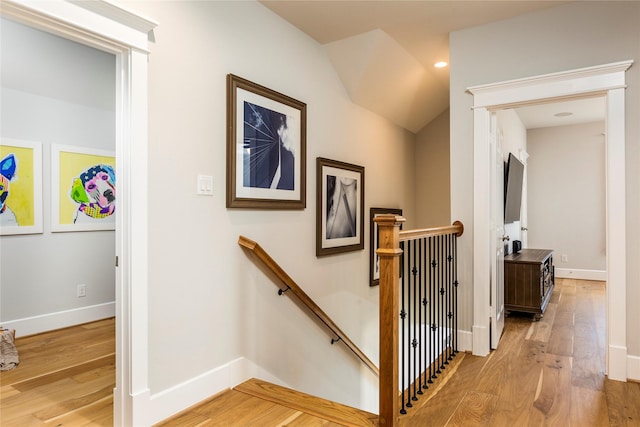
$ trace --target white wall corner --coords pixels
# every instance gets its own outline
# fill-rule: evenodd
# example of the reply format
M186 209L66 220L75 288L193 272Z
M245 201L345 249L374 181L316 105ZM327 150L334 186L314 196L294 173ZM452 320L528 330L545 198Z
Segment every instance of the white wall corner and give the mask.
M277 378L248 359L241 357L216 368L155 394L147 392L141 393L134 397L134 404L133 425L153 425L221 392L231 388L251 378L258 378L281 386L290 387Z

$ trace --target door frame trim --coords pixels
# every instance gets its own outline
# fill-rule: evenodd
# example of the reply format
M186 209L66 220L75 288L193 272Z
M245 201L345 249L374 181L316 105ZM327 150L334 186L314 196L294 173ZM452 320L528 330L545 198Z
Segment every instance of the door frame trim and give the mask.
M625 72L633 64L632 60L614 63L472 87L467 89L473 96L474 132L474 197L473 288L474 292L473 315L473 354L483 356L489 354L489 315L490 261L489 246L491 216L489 174L490 160L489 139L491 111L529 104L598 95L606 96L606 240L607 262L607 356L606 371L610 379L627 381L626 310L626 237L625 160Z

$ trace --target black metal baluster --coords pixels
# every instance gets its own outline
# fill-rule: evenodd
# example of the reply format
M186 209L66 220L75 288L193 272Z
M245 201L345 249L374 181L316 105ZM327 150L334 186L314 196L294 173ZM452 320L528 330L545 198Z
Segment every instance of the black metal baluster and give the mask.
M400 358L401 367L400 374L402 396L400 414L406 414L407 412L405 408L405 400L404 396L406 387L405 380L405 344L406 340L405 331L405 320L406 316L405 303L405 278L407 277L405 265L406 256L404 251L405 247L404 241L400 243L402 251L400 258L400 267L403 273L401 276L401 301L400 320L401 338L400 342L402 343L400 350L401 353Z
M405 373L407 382L407 408L413 407L411 400L411 372L412 368L411 357L411 351L412 335L413 329L411 325L411 275L413 271L413 267L411 263L411 254L413 250L412 241L408 241L407 244L407 271L409 274L407 277L407 327L408 339L405 343L407 351L407 372Z
M417 394L422 394L422 387L420 384L420 376L422 373L422 361L420 355L420 348L422 345L422 335L420 332L420 326L422 322L422 288L420 285L421 270L420 272L420 239L416 239L416 250L413 255L414 256L416 273L415 278L416 288L415 286L416 310L416 346L413 352L415 359L416 368L415 377L413 380L414 385L413 387L414 397L418 400Z
M428 330L429 335L429 339L428 343L429 351L428 359L427 360L429 364L429 378L426 383L433 384L433 374L432 353L431 349L433 348L433 334L431 331L431 326L433 323L433 254L433 237L429 237L429 252L428 258L429 264L429 286L427 290L427 294L429 295L429 321L426 326Z
M422 375L423 371L422 354L421 350L423 345L422 336L423 296L422 298L422 265L421 261L422 253L422 239L416 240L417 248L417 256L416 260L417 268L417 272L418 308L417 323L416 328L418 339L417 353L418 362L418 366L416 382L417 394L422 395Z
M428 237L428 260L429 276L427 284L428 306L428 321L426 327L429 338L427 345L429 347L428 354L427 362L429 366L429 373L427 383L433 383L432 378L433 373L432 368L432 336L431 331L433 302L431 292L432 283L433 279L432 256L432 237Z
M443 241L443 281L442 286L441 293L443 297L443 322L442 329L443 333L442 340L443 346L442 351L442 355L443 365L448 365L447 353L448 331L448 317L447 294L446 289L448 278L448 263L447 240L447 236L445 235L442 237Z
M441 326L441 341L442 349L441 351L442 369L446 368L446 351L447 329L447 317L446 294L447 268L446 241L446 236L441 236L442 242L442 281L440 290L440 294L442 302L442 310L441 317L442 321Z
M421 356L421 360L424 360L424 371L421 370L420 378L421 380L421 389L427 389L428 387L426 380L427 378L428 361L427 352L428 347L427 332L427 319L428 307L427 284L427 271L428 267L427 258L427 239L423 238L421 241L421 255L420 259L421 271L421 286L423 314L422 315L420 327L422 337ZM422 395L422 390L420 392Z
M454 354L458 353L458 330L457 321L458 317L457 312L458 314L457 305L457 292L459 284L458 280L457 271L457 261L458 257L457 248L457 235L454 238L454 282L453 280L454 287L454 310L456 314L454 324L455 333L454 338Z
M455 288L454 282L455 278L455 261L456 255L454 251L454 243L456 238L455 234L451 234L450 240L452 261L451 264L451 281L450 288L451 310L452 314L451 325L451 352L450 350L451 359L455 358L454 345L455 337L457 333L455 327L455 323L457 316L457 312L456 308L454 304Z
M434 348L435 378L440 373L438 355L439 357L438 342L439 301L438 295L439 281L439 241L438 235L434 239L434 273L433 294L434 298L433 302L434 306L434 321L432 327L432 331L434 339Z
M436 235L435 250L434 257L436 260L436 268L434 271L436 278L434 286L434 293L436 309L435 314L435 326L434 330L435 346L433 350L434 352L434 360L436 371L436 377L440 372L440 352L439 335L438 330L439 328L438 323L440 320L440 300L439 296L440 284L440 270L438 267L439 256L440 250L440 237Z
M407 355L408 368L406 373L407 377L408 390L407 395L407 407L412 407L411 398L412 372L413 367L411 346L413 341L413 335L414 331L412 323L413 308L412 307L412 291L413 269L412 259L413 245L413 241L408 241L408 248L407 256L408 260L408 285L407 292L408 300L407 304L408 310L407 317L409 335L406 344L408 357Z
M453 258L451 254L451 234L447 234L445 238L446 242L447 266L446 295L447 317L447 336L446 355L446 359L445 364L448 364L451 359L451 353L452 325L452 319L453 315L451 307L451 266Z
M412 261L413 295L413 338L411 343L413 351L413 365L412 374L410 378L413 384L413 393L412 400L417 401L418 399L416 394L417 390L416 380L418 371L417 348L419 343L418 338L417 329L419 325L419 322L417 318L418 312L418 301L417 279L418 271L416 259L417 250L416 246L417 244L417 240L412 240L413 246Z
M442 336L442 330L444 325L443 316L444 311L443 302L443 289L442 289L444 277L443 276L444 266L443 247L442 236L438 236L438 254L439 262L438 275L439 279L438 286L439 311L438 316L439 320L438 331L438 344L439 348L438 363L438 373L441 373L441 370L445 368L442 357L443 351L442 345L443 341Z

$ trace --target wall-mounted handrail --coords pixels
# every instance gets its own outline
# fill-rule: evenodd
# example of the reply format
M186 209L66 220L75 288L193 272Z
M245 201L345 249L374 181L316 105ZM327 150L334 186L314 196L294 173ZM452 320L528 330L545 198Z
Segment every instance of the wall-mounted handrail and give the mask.
M296 296L322 323L328 327L331 332L337 336L338 340L342 341L347 347L351 351L374 373L379 377L379 369L348 337L335 323L299 286L271 257L258 243L243 236L239 236L238 244L243 247L251 251L263 264L266 267L275 274L278 278L287 288L278 292L281 294L290 292ZM332 339L332 343L336 341Z

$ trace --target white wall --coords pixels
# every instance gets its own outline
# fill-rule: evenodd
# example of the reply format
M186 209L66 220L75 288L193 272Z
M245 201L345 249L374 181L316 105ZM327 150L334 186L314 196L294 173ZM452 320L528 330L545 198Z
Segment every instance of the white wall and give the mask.
M41 142L43 157L43 233L30 235L9 235L0 237L0 262L1 266L0 295L1 304L0 319L5 326L14 327L18 335L25 335L114 315L115 285L114 261L115 247L113 231L70 233L51 233L51 219L50 150L51 144L63 144L110 150L115 150L115 56L2 19L0 23L1 37L1 137ZM86 284L86 297L76 297L77 284Z
M365 215L372 206L402 207L411 227L414 216L414 135L351 103L322 47L256 2L180 2L130 2L131 8L158 21L149 62L149 383L152 395L193 394L197 380L207 381L238 359L246 358L295 389L367 409L377 411L377 380L340 344L330 345L331 336L287 297L279 297L274 283L236 243L240 234L259 242L292 277L374 362L378 360L378 287L369 288L369 238L365 232L365 250L321 258L315 257L316 174L315 159L320 156L365 166ZM307 207L303 212L225 209L226 111L225 77L230 72L307 103ZM214 197L196 196L196 174L213 175Z
M627 342L629 355L640 355L640 312L636 308L640 300L640 245L640 171L640 131L637 118L640 114L640 68L636 66L640 56L640 3L636 2L575 2L487 25L452 33L450 38L451 80L451 99L452 217L462 219L466 228L459 247L462 259L470 259L472 255L473 215L473 129L472 95L465 91L470 86L485 84L631 59L637 62L626 73L626 180L627 282ZM462 284L461 305L470 309L472 305L473 273L472 264L459 265ZM471 329L471 318L463 326ZM529 204L538 202L530 197Z
M449 122L449 110L447 109L421 130L416 137L416 179L416 228L438 227L451 224L455 219L451 219L450 208L450 174L449 143L450 137Z
M528 172L530 196L536 202L529 205L529 237L531 247L550 248L555 250L554 263L557 269L602 271L606 270L605 191L605 156L604 121L587 124L534 129L528 130L529 162ZM562 260L562 255L566 255L567 262Z

